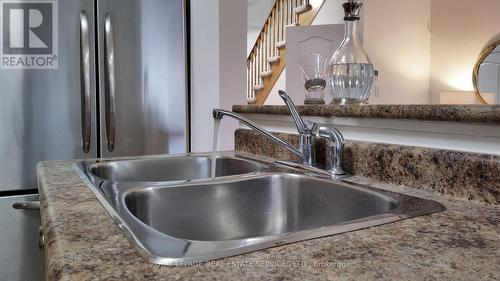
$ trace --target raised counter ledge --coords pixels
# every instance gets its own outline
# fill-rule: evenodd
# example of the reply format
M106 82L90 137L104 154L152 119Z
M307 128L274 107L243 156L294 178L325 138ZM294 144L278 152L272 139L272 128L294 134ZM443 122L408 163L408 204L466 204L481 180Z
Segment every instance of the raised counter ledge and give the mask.
M348 233L281 246L189 267L161 267L151 266L147 259L139 255L74 169L73 162L45 162L38 165L38 175L41 204L42 223L44 230L47 280L192 280L369 280L373 279L438 280L500 280L500 206L459 200L454 198L404 187L378 183L362 177L354 177L353 181L389 190L438 201L447 207L448 211Z
M303 105L298 107L300 115L307 116L336 117L353 118L382 119L407 119L427 121L439 121L476 123L496 125L500 125L500 105ZM237 113L250 114L290 115L286 106L272 105L234 105L232 110Z

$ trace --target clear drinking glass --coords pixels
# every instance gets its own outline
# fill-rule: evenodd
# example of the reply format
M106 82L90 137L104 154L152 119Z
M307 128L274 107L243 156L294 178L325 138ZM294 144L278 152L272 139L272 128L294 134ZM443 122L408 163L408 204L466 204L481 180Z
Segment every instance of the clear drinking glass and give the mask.
M325 104L324 95L326 85L327 71L327 63L328 59L325 55L317 53L311 53L301 57L299 60L299 64L303 73L304 85L306 91L304 103L307 104Z
M339 48L335 51L330 60L328 70L328 78L333 90L333 103L342 104L356 104L367 103L373 82L374 68L362 46L357 35L358 31L359 18L359 13L362 6L361 2L357 0L350 0L342 4L345 11L345 37Z

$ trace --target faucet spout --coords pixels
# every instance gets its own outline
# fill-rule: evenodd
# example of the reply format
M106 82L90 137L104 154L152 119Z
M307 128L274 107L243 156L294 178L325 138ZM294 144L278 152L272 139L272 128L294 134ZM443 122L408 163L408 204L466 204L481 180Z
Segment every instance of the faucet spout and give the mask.
M220 109L213 109L213 115L214 119L221 119L225 116L227 116L237 120L254 130L266 137L270 140L278 144L300 158L302 160L304 160L304 156L302 152L293 146L277 137L260 127L256 124L250 120L236 113Z

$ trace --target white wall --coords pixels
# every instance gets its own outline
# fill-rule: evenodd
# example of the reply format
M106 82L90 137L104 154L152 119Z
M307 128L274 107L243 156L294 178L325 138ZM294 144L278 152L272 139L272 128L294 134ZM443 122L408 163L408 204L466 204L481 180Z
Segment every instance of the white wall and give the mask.
M344 13L342 6L343 0L326 0L322 7L316 16L311 25L317 25L334 24L343 23Z
M246 101L245 90L246 92L246 65L247 53L245 52L247 44L247 37L246 33L247 27L246 23L247 9L247 0L219 0L220 4L220 9L219 38L220 42L219 51L220 65L219 69L220 93L220 107L227 110L231 110L233 104L244 104ZM239 127L239 123L235 120L227 118L223 118L220 128L218 150L234 150L234 131Z
M247 0L248 4L247 11L247 57L251 51L259 34L273 6L274 6L275 0Z
M191 28L190 31L191 47L190 51L191 61L190 69L191 69L190 85L191 103L191 152L209 151L212 149L213 122L211 113L212 109L219 106L219 91L220 87L219 82L219 1L215 0L191 0L190 7Z
M280 76L274 85L270 93L264 103L264 105L285 105L283 100L279 97L278 92L280 90L286 90L286 67L284 68ZM295 99L294 102L296 102Z
M245 71L246 59L246 0L191 0L191 96L191 150L195 152L212 151L213 127L212 108L218 108L231 109L232 104L241 104L245 102L245 95L246 75ZM238 124L230 119L224 119L221 125L218 150L234 149L234 129Z

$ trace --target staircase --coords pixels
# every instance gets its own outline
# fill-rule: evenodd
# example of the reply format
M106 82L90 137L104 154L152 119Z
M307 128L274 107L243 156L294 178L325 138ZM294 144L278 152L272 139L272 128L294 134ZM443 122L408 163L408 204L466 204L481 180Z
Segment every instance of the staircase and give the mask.
M262 105L271 91L286 65L286 36L285 31L286 27L295 26L305 26L310 25L326 0L276 0L276 1L247 59L247 103Z

